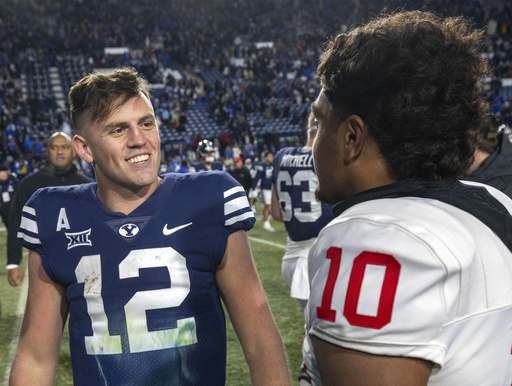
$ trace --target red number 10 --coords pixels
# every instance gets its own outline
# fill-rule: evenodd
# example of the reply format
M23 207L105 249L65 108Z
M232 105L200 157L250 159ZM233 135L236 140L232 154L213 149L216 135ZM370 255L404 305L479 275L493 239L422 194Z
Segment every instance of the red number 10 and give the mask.
M356 326L369 328L380 329L391 321L392 311L401 267L399 263L392 255L374 252L365 251L356 257L353 264L348 286L343 314L351 325ZM365 269L367 265L380 265L386 268L385 274L379 301L378 311L376 316L361 315L357 313L357 307L360 295ZM332 247L328 249L326 256L331 262L329 271L321 302L321 306L317 308L317 317L331 322L335 321L337 311L331 308L334 290L340 267L342 252L342 248Z

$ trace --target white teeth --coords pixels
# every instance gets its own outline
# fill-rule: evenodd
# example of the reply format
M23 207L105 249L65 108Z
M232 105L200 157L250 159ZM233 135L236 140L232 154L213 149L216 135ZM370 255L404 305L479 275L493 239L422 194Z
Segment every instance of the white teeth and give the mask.
M131 164L141 163L149 159L149 155L145 154L147 155L142 155L134 157L128 160L128 162L133 163Z

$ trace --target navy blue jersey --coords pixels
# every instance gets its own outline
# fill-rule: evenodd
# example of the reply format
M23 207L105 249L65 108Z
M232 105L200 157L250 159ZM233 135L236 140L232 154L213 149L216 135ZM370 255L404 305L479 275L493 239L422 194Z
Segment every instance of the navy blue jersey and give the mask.
M209 169L205 166L203 162L198 162L192 163L189 169L190 172L208 171L210 170L217 171L221 171L225 170L223 162L219 161L214 161Z
M263 190L271 190L272 185L272 181L271 179L273 171L273 164L268 165L264 162L256 164L256 174L253 180L253 189L257 188L258 183L260 183L260 188Z
M272 176L272 182L276 189L283 218L288 235L293 241L301 241L316 237L321 229L332 220L333 216L330 205L318 203L314 193L318 183L313 164L313 158L311 148L301 147L287 147L278 151L274 159L274 166Z
M96 196L96 183L67 187L55 187L38 190L25 205L19 234L24 246L40 253L45 271L52 280L65 286L69 305L69 332L74 381L75 385L219 385L225 384L226 348L225 320L215 279L215 273L224 256L228 237L232 232L251 229L255 221L242 187L225 172L186 174L166 174L162 183L149 199L128 215L108 211Z

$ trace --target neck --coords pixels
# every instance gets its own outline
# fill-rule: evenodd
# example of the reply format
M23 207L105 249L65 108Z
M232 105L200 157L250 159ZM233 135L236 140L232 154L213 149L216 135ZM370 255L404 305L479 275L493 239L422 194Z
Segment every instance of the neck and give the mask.
M115 189L109 188L100 188L104 185L98 179L98 186L96 192L98 198L109 211L122 213L128 215L145 202L155 191L162 182L162 178L159 177L157 181L153 184L136 189L134 189L119 187Z
M55 166L48 163L47 166L48 168L52 173L60 175L65 174L71 169L72 165L71 164L68 168L62 169L64 168L56 168Z
M349 174L350 176L350 183L347 184L348 189L351 190L350 195L351 196L367 190L387 185L396 181L389 172L386 161L380 152L377 146L373 140L367 139L365 149L361 154L361 156L356 159L350 168Z
M468 169L466 173L466 177L470 175L477 170L480 166L490 155L490 154L477 148L474 155L474 160L472 164Z

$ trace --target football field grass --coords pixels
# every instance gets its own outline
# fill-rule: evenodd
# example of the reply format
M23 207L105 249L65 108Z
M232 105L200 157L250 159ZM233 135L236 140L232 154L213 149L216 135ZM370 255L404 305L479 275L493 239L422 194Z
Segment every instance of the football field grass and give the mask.
M297 379L301 362L301 348L304 331L304 318L302 310L296 300L289 297L289 292L281 277L281 260L286 242L286 232L282 223L271 221L276 231L272 233L262 230L262 221L258 220L255 226L248 234L254 259L273 314L284 343L290 369L292 384L298 385ZM4 268L0 270L0 299L1 303L0 330L0 385L8 386L8 375L17 343L22 315L26 299L27 276L21 286L13 288L9 285L5 268L6 260L6 231L0 231L0 259ZM241 347L227 316L227 385L251 385L247 364L245 361ZM59 360L55 385L72 385L71 363L68 346L69 342L66 327ZM26 254L21 265L25 268L27 259Z

